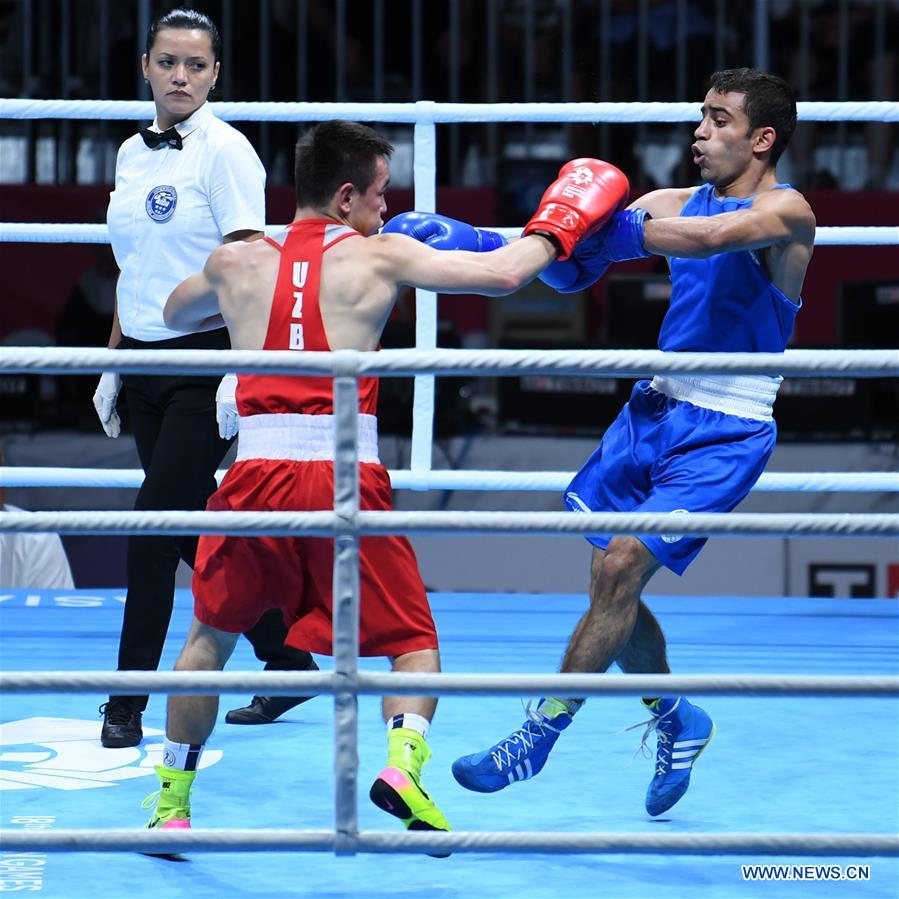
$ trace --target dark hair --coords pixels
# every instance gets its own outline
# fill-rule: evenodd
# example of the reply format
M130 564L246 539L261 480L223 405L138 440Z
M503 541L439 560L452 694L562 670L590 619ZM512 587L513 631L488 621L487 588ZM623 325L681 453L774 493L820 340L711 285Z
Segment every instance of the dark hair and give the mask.
M215 24L210 17L199 11L187 8L178 7L156 18L149 27L146 38L146 52L149 57L159 31L167 29L201 30L207 32L210 39L214 61L220 61L222 43L220 34Z
M770 165L775 164L788 144L795 128L797 120L796 93L791 85L778 76L751 68L738 68L714 72L709 81L709 88L719 93L736 92L744 95L743 108L749 120L750 130L766 126L774 128L776 137L770 153Z
M333 120L318 124L305 132L296 143L295 172L297 206L319 208L327 205L340 185L349 182L361 193L365 192L374 181L378 157L390 158L394 146L368 126L343 120Z

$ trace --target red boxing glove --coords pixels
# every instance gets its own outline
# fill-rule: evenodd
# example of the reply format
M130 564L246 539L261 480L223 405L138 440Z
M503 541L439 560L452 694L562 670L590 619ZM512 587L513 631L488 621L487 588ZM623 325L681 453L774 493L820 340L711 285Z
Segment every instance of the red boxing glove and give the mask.
M577 241L599 228L625 203L630 189L627 177L615 166L595 158L579 158L566 163L560 170L558 179L546 189L536 212L525 227L524 234L541 234L554 240L559 246L558 260L568 259Z

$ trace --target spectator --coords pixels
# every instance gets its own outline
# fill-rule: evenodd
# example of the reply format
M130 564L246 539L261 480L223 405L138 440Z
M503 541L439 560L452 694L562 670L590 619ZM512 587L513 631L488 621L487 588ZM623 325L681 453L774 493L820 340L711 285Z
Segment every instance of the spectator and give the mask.
M0 588L24 589L28 588L47 589L74 589L74 581L66 554L59 536L51 533L14 533L0 533ZM0 508L5 512L24 510L6 503L5 489L0 485ZM0 468L6 464L5 455L0 447Z

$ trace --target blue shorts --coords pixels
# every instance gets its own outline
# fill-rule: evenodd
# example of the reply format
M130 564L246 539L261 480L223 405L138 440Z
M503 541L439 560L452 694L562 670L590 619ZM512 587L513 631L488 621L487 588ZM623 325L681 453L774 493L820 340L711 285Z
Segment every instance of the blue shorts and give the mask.
M565 494L565 503L571 511L729 512L745 498L765 468L776 442L776 423L727 414L673 399L651 388L648 380L635 383L630 399L604 436L600 445L570 483ZM638 535L640 539L662 564L680 576L699 552L708 538L670 535ZM594 545L605 550L613 535L590 535L586 538Z

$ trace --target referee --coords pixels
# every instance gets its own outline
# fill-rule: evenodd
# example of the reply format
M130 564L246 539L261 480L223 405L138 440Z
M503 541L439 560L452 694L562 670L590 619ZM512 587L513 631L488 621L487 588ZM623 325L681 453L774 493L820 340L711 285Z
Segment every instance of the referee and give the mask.
M265 170L251 145L240 132L215 117L207 101L219 74L221 39L213 20L198 11L180 8L159 17L150 25L141 66L157 107L154 125L127 139L119 149L107 217L111 245L120 271L109 347L121 349L229 349L229 337L218 316L191 333L172 331L163 323L163 308L168 295L184 278L202 269L210 252L223 242L258 239L265 224ZM120 387L124 385L132 429L145 477L135 503L136 510L203 509L216 486L214 475L236 433L235 375L223 378L102 374L93 401L107 436L118 437L121 423L115 408ZM126 598L117 670L154 670L158 667L172 611L176 569L181 558L193 566L197 537L131 536L128 541ZM284 646L286 628L278 613L264 617L247 635L268 670L304 670L317 668L309 653ZM148 696L111 696L103 707L102 746L113 748L139 745L142 739L141 718ZM248 707L230 712L227 721L247 724L269 722L307 697L256 697Z

